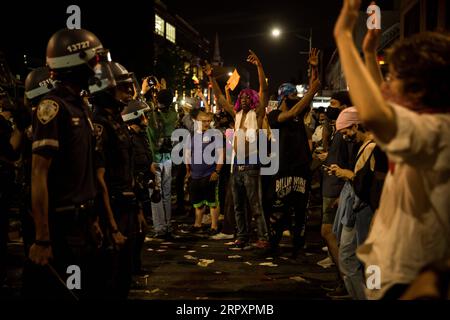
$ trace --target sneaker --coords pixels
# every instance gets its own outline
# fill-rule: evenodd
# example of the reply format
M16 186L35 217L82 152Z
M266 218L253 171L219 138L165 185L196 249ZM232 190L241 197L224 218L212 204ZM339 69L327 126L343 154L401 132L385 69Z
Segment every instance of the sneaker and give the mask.
M327 252L328 252L328 246L324 246L323 248L322 246L322 251Z
M330 268L331 266L335 265L331 258L330 257L326 257L326 258L317 262L317 266L318 265L326 269L326 268Z
M259 249L268 249L270 246L269 242L265 240L258 240L253 246Z
M330 292L327 293L327 296L334 300L347 299L351 299L351 297L349 293L347 291L344 284L343 286L342 282L334 291Z
M203 227L199 227L192 225L188 227L186 231L188 231L190 233L202 233L203 231Z
M323 284L320 286L321 288L322 289L329 292L335 291L339 285L335 282L334 283L328 284Z
M236 240L233 246L230 247L229 250L236 251L247 251L252 249L252 246L247 242L245 242L240 240Z
M211 237L212 240L230 240L234 238L234 235L230 234L220 233L218 233L212 236Z
M212 228L208 230L208 232L209 236L213 236L218 234L219 233L218 229L212 229Z

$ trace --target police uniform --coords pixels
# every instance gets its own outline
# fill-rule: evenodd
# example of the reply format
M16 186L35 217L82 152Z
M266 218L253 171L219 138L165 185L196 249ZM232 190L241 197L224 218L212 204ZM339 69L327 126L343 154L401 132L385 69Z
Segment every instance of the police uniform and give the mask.
M94 145L93 126L86 107L81 98L66 87L61 85L43 98L40 102L33 116L33 125L32 154L52 159L48 174L48 208L50 239L54 258L50 263L50 267L41 267L33 265L32 269L25 273L24 283L30 280L31 287L24 287L31 290L30 294L41 294L45 290L49 298L56 298L60 299L65 295L69 296L68 291L53 272L54 268L63 282L67 277L67 268L71 265L78 265L82 271L81 284L81 290L73 291L78 295L82 296L92 294L95 278L94 267L95 242L91 232L92 223L95 218L92 208L92 204L96 194L96 190L93 160Z
M136 238L138 230L137 217L139 208L133 188L133 146L131 137L127 127L121 117L120 112L113 113L95 104L94 123L96 137L95 158L95 168L105 168L105 182L107 186L112 210L120 232L128 238L123 246L119 251L111 250L107 253L112 264L108 267L112 267L111 274L108 275L108 285L110 293L113 298L126 298L128 294L131 282L132 266L132 257L133 251L136 245Z
M154 175L150 170L151 165L153 162L153 158L150 149L148 138L145 129L138 132L131 128L130 130L132 137L134 156L134 166L135 188L135 192L138 200L146 217L150 216L151 212L150 197L149 198L148 185L149 181L154 179ZM142 248L145 238L145 233L141 229L138 237L136 246L133 257L133 273L140 273L142 263L141 260L141 254Z

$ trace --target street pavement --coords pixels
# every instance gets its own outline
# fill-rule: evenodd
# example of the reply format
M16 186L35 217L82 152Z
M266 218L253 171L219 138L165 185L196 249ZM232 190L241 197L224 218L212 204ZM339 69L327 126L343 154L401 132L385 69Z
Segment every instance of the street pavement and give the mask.
M321 285L333 285L336 280L336 270L334 266L323 268L316 263L328 256L322 249L324 243L320 236L320 218L317 212L309 215L306 247L295 259L291 257L291 242L289 236L283 237L280 256L261 256L262 249L255 249L248 251L230 251L232 240L212 240L205 234L192 234L186 231L193 222L193 216L175 216L173 221L175 238L169 241L151 238L150 233L146 238L142 254L144 273L134 277L133 287L128 298L132 300L177 300L181 299L192 300L278 300L329 299ZM8 286L0 289L0 298L20 298L21 276L24 259L22 239L18 238L9 243L8 276Z
M327 253L321 250L324 244L320 237L320 226L313 222L308 224L306 248L295 259L291 257L291 242L289 236L284 236L281 245L281 256L264 256L261 249L256 249L245 251L232 251L230 248L233 240L211 240L207 235L186 233L189 223L193 223L193 218L179 217L174 221L175 229L175 239L167 241L146 237L143 253L143 267L148 271L144 275L135 277L136 282L130 294L129 299L163 299L176 300L180 299L197 300L207 299L216 300L226 299L239 300L257 300L328 299L326 291L321 288L322 284L333 285L337 278L335 267L323 268L315 263L327 257Z

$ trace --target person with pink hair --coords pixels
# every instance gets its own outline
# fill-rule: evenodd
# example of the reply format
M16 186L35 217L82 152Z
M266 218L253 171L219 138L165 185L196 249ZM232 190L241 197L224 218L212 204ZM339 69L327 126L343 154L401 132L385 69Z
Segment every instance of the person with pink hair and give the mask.
M261 185L260 168L258 162L257 134L262 125L265 114L265 108L268 104L268 86L263 67L257 55L250 50L247 61L257 66L260 86L259 93L248 88L241 91L234 107L227 101L215 79L210 65L206 64L204 70L213 86L213 91L219 106L226 110L235 119L235 132L233 140L232 163L231 169L232 175L232 189L237 229L237 238L233 250L246 250L251 249L250 242L250 223L245 211L247 201L248 202L257 226L258 240L255 247L265 249L269 248L268 236L268 230L263 211L261 193Z

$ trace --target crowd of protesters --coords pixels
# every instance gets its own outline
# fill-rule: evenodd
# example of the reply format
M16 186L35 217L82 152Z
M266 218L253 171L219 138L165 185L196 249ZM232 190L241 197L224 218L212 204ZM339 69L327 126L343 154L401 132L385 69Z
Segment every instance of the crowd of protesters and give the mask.
M127 298L132 275L141 272L141 251L148 224L152 224L151 237L173 241L172 194L176 194L176 209L184 214L186 200L190 203L192 223L187 232L207 235L214 240L234 240L230 250L254 250L267 257L281 254L280 242L287 229L292 239L291 255L295 259L306 247L306 232L314 181L319 185L321 216L321 234L329 257L317 263L336 264L338 282L335 287L325 288L330 298L390 299L449 298L450 222L450 106L450 35L429 31L397 42L388 53L389 74L383 76L375 59L380 36L379 30L368 30L362 47L364 58L357 51L352 34L359 9L359 1L346 0L334 29L334 35L349 91L334 92L327 108L311 109L313 99L320 89L318 49L312 49L308 59L310 75L307 92L301 96L293 83L279 85L276 109L268 111L269 91L265 70L258 56L250 50L246 61L257 69L259 84L258 92L248 87L233 93L227 84L223 92L215 76L215 69L206 61L202 67L214 94L215 112L200 90L175 111L170 85L153 77L146 77L141 86L132 74L118 63L102 59L106 54L99 39L86 30L60 31L51 38L47 50L47 67L31 72L24 87L30 116L24 123L11 124L18 120L7 91L2 89L0 125L1 197L0 281L5 278L8 197L14 178L14 163L19 159L27 166L30 188L22 209L26 254L30 257L24 272L24 296L32 295L44 285L49 298L60 297L57 281L64 277L66 264L77 264L89 271L75 296L92 298L104 291L112 298ZM90 39L92 48L84 48L83 57L76 59L62 50L59 45L69 38L76 40ZM175 164L173 132L184 128L181 163ZM277 163L275 171L267 175L265 157ZM96 70L94 82L88 70ZM208 150L212 159L204 158Z

